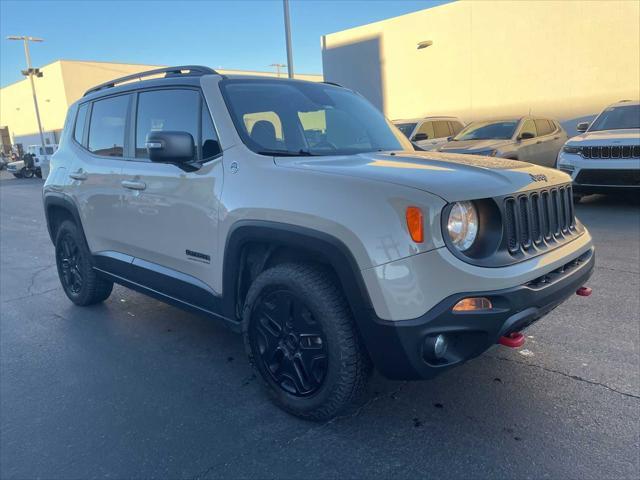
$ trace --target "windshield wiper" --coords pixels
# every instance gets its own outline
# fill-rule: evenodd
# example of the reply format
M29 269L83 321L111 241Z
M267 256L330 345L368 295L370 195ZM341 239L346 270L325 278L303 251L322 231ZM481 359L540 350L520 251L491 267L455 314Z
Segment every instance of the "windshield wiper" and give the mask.
M294 156L316 156L316 155L308 151L300 149L298 152L281 150L264 150L256 152L261 155L274 156L281 156L285 157L285 156L289 157Z

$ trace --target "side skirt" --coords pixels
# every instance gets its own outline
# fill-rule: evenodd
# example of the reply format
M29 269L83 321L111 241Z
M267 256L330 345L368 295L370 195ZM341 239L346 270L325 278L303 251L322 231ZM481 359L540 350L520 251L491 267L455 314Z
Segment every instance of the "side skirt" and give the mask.
M94 270L100 275L116 283L187 311L203 315L218 321L237 333L241 333L241 323L222 315L216 307L222 305L221 297L216 295L211 291L198 284L198 280L167 268L114 252L101 252L93 256L94 264Z

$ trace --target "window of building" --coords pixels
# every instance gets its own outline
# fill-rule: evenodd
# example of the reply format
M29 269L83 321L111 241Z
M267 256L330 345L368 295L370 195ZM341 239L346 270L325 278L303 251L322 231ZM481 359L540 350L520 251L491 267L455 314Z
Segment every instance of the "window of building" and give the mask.
M93 102L89 132L89 138L88 147L90 151L98 155L117 157L122 157L124 152L125 125L130 95L123 95Z
M89 104L85 103L79 107L76 118L74 129L74 137L75 141L82 145L83 145L86 120L87 113Z
M148 133L156 131L176 131L190 133L196 146L198 142L198 125L200 113L200 93L194 90L180 89L173 90L161 90L141 92L138 97L138 101L136 125L136 141L135 154L136 158L148 158L148 153L146 147L146 140Z

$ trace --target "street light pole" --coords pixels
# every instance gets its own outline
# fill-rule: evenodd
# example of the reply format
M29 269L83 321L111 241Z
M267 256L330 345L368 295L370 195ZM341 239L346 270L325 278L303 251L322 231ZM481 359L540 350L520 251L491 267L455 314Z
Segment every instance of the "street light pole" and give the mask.
M284 16L285 29L286 43L287 56L288 76L290 78L294 78L293 56L292 52L291 39L290 25L289 12L289 0L283 0Z
M45 140L41 122L35 87L33 76L42 76L38 69L33 69L31 65L31 61L29 47L29 41L38 42L42 42L44 39L27 36L8 36L7 40L22 40L24 44L24 48L27 65L27 70L22 72L24 75L29 77L32 93L37 122L40 136L42 151L45 152ZM44 153L43 156L47 156Z

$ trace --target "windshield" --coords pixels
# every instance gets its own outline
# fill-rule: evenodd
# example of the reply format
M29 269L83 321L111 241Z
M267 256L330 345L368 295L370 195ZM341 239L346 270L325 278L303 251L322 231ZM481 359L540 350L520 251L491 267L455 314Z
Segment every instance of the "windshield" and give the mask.
M473 122L462 130L458 135L454 137L454 141L476 140L499 139L511 139L518 124L518 120L507 120L509 121L477 122Z
M403 150L413 150L413 146L380 112L361 96L343 88L325 84L277 80L247 79L230 79L220 82L222 93L236 128L245 144L256 153L276 156L321 155L340 155L376 151Z
M418 123L395 123L394 125L408 138L410 138L411 134L415 128L417 124Z
M595 120L588 131L616 130L619 129L640 129L640 105L629 105L627 106L613 107L605 109Z

